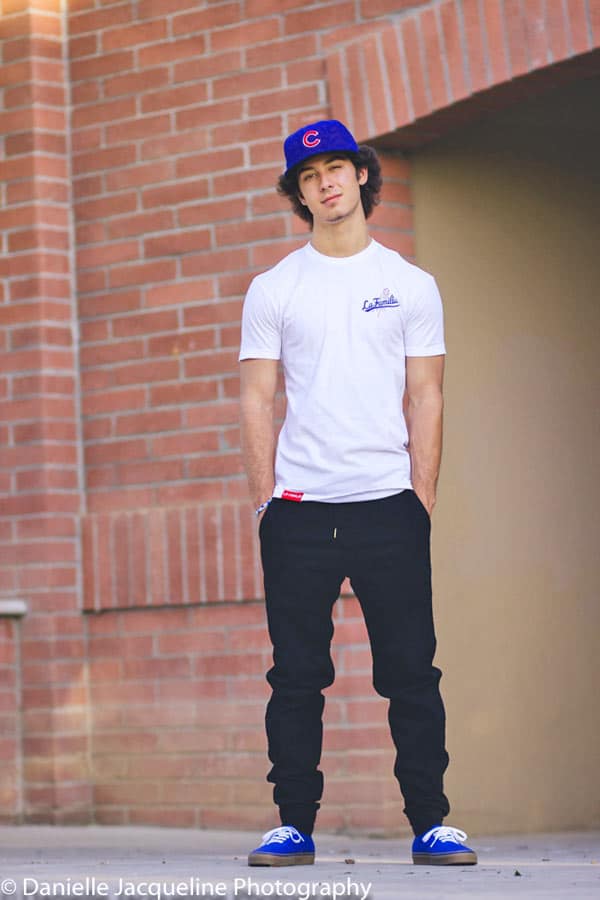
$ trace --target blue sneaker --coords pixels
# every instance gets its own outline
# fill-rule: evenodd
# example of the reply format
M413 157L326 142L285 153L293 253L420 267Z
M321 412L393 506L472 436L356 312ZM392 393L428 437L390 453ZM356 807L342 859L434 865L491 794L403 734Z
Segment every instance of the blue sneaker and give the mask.
M248 866L284 866L310 864L314 864L315 848L311 837L303 834L293 827L285 825L276 828L263 835L261 845L250 853L248 859Z
M414 839L412 847L412 856L414 865L477 865L477 854L463 843L467 838L467 834L459 829L439 825L433 828L422 835Z

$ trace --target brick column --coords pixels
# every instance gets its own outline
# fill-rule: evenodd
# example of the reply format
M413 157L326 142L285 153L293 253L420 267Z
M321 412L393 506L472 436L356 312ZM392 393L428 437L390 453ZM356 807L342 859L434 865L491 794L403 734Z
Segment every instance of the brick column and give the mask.
M0 0L0 109L0 227L3 242L0 263L0 423L0 597L24 599L30 612L22 623L21 646L22 719L19 726L23 755L20 818L25 821L84 821L89 818L90 792L87 782L87 696L79 565L79 522L83 501L80 477L78 391L75 302L72 259L68 100L64 61L64 3Z

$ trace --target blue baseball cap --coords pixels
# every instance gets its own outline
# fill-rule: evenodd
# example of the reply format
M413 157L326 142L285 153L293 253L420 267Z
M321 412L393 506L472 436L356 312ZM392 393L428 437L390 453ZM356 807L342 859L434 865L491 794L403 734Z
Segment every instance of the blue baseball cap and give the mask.
M287 137L284 144L284 149L286 161L286 174L298 164L313 156L324 153L343 151L357 153L359 148L353 136L344 124L336 120L325 120L304 126Z

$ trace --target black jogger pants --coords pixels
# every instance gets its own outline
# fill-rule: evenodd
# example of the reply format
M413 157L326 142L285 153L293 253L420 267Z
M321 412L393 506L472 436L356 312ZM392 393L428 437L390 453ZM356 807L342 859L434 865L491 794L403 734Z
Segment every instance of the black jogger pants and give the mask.
M436 645L431 603L430 516L413 490L408 489L383 499L345 503L297 502L273 498L259 526L269 632L273 646L273 666L266 675L273 692L266 711L268 750L272 766L267 778L274 786L274 802L279 806L282 824L292 824L305 834L311 834L323 789L323 777L319 769L322 744L323 689L334 682L334 669L329 649L333 633L332 610L344 578L348 576L363 611L373 656L373 685L379 694L389 699L389 724L396 751L395 771L405 802L405 812L416 835L440 823L450 810L443 789L443 776L449 760L445 748L445 713L439 690L440 671L432 665Z

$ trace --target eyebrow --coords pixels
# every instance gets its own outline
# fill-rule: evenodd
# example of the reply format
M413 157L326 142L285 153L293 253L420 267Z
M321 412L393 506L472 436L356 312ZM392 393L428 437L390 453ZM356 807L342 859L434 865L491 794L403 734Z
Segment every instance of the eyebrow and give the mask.
M341 155L333 154L329 156L324 160L324 164L328 164L336 160L342 160L347 158ZM304 172L314 168L310 163L305 163L298 171L298 177Z

